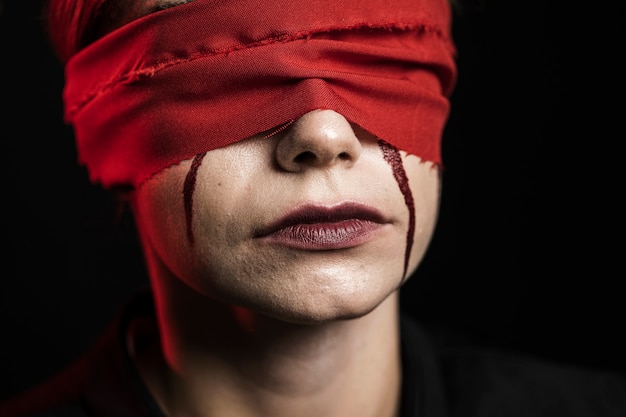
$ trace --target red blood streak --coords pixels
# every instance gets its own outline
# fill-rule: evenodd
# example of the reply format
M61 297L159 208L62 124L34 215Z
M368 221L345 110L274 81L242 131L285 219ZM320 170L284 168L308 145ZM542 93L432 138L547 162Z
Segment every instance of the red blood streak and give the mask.
M415 228L415 209L414 200L410 189L407 175L402 162L400 154L397 148L383 140L379 140L378 144L383 153L384 160L392 167L394 177L404 197L405 203L409 211L409 225L406 240L405 256L403 278L406 276L407 269L413 242L413 236ZM195 188L197 173L205 153L202 153L195 156L189 171L185 179L183 190L188 239L193 245L194 241L194 236L192 227L193 205L193 195Z
M382 140L378 140L378 144L382 151L384 159L392 168L394 177L404 197L409 213L409 225L407 233L405 255L403 278L405 277L408 268L408 264L413 243L413 238L415 227L415 208L413 196L409 186L409 182L398 149L392 145Z
M195 156L193 160L184 182L183 194L184 196L184 204L186 219L187 233L190 243L194 244L194 236L192 226L193 204L193 195L195 188L197 173L198 170L201 165L205 153L201 153Z

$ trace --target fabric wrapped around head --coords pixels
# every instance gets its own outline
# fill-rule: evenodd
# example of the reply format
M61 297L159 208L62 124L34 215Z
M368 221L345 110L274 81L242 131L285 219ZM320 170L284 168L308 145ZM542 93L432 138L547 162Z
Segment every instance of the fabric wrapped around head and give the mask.
M137 186L160 170L201 153L239 141L293 120L314 109L332 109L378 137L405 151L437 164L441 163L440 142L449 107L448 97L456 80L455 51L451 36L451 10L446 0L280 0L197 0L140 18L105 36L78 53L67 63L64 96L66 121L74 126L80 164L86 164L91 180L107 187L119 185Z

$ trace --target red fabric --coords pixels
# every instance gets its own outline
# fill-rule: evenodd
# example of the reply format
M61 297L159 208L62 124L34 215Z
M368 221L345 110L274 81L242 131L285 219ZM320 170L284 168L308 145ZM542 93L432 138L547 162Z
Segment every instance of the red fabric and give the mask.
M450 33L450 12L447 0L395 0L390 4L388 0L273 0L270 7L262 0L196 0L190 3L146 16L115 31L75 55L66 66L65 119L74 126L80 162L87 165L91 179L107 187L115 185L137 185L161 169L203 152L230 144L275 127L315 109L333 109L348 119L401 149L436 163L441 163L440 147L441 135L449 110L448 98L455 81L454 47Z

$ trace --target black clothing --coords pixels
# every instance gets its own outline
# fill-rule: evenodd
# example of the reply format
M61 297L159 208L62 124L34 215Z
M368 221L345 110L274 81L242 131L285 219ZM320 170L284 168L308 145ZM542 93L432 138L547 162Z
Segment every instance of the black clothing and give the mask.
M451 347L420 327L409 317L403 316L401 322L403 374L401 417L626 417L626 376L550 363L516 354L484 348ZM56 378L0 407L0 417L165 417L144 384L126 349L127 328L133 319L144 316L154 317L154 309L150 293L141 293L116 318L108 330L90 352Z

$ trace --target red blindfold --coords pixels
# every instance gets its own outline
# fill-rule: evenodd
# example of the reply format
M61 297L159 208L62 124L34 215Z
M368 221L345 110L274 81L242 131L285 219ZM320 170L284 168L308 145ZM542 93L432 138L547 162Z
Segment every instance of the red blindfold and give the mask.
M447 0L386 0L275 0L268 2L257 0L196 0L190 3L146 16L117 30L84 49L72 58L66 68L65 119L74 126L80 162L87 166L91 180L107 187L118 185L136 186L162 169L201 153L239 141L287 122L315 109L332 109L382 139L405 151L437 164L441 163L441 136L449 109L448 97L455 81L454 47L450 33L450 12Z

